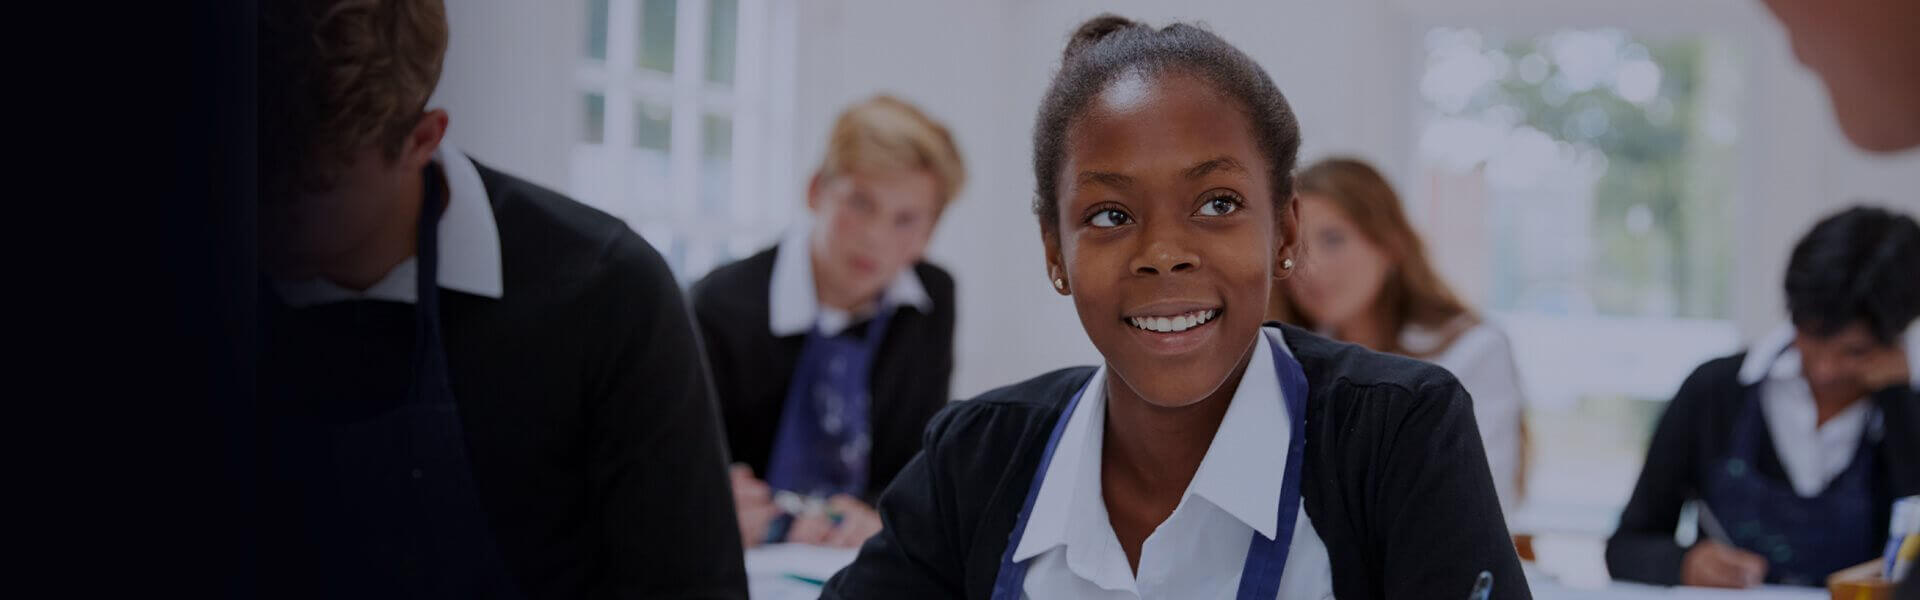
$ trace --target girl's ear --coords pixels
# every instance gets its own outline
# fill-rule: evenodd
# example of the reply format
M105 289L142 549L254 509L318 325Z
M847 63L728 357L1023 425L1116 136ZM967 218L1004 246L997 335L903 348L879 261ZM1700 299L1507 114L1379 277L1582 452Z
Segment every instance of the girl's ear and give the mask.
M1302 267L1305 245L1300 239L1299 201L1297 195L1288 201L1280 211L1277 225L1279 241L1274 262L1273 277L1277 280L1285 279Z
M1071 296L1071 286L1067 278L1059 242L1059 233L1056 227L1049 227L1042 224L1041 231L1049 284L1057 293L1063 296Z

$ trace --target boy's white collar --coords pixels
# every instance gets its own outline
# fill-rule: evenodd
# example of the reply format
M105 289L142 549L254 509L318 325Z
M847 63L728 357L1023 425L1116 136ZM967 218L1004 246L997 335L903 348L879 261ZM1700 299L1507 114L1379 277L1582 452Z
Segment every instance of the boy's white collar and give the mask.
M789 229L778 244L770 280L769 327L773 335L780 337L805 334L818 324L824 334L834 335L853 323L853 314L820 305L812 272L810 238L813 229L809 219L800 224ZM912 306L924 313L933 311L932 300L910 265L901 271L882 293L883 306Z

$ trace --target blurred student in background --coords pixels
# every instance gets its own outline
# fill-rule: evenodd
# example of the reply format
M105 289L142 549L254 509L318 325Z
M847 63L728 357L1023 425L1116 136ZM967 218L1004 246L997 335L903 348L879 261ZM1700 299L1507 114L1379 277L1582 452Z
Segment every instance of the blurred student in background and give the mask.
M1912 0L1764 0L1767 7L1780 19L1788 34L1796 57L1820 76L1825 85L1842 131L1854 145L1875 152L1888 152L1920 147L1920 34L1920 3Z
M441 0L264 2L259 25L260 155L261 349L262 577L267 597L596 598L746 598L745 576L729 498L717 418L691 320L669 271L658 254L617 219L480 163L442 143L450 115L425 106L438 81L449 31Z
M1911 217L1860 206L1822 220L1794 247L1784 282L1791 321L1740 354L1711 361L1694 370L1667 408L1651 441L1645 466L1605 555L1613 577L1653 583L1743 587L1766 582L1821 586L1827 574L1880 556L1894 498L1920 493L1920 336L1911 328L1920 312L1920 228ZM1674 534L1684 502L1700 500L1698 541L1689 548L1677 545Z
M748 545L780 541L854 547L881 528L872 502L921 446L921 434L931 416L949 401L955 315L953 279L945 270L921 260L936 224L965 181L963 161L948 130L909 103L882 94L847 108L833 126L824 160L806 190L811 222L792 228L775 247L715 270L692 288L694 306L714 375L734 461L733 483L742 539Z
M1497 327L1474 314L1448 287L1427 259L1423 243L1406 218L1395 190L1376 169L1356 159L1336 158L1320 161L1299 173L1299 187L1302 237L1306 244L1305 268L1295 277L1277 282L1271 317L1369 348L1438 363L1456 376L1473 399L1473 409L1503 509L1509 516L1523 494L1525 463L1524 397L1508 339Z

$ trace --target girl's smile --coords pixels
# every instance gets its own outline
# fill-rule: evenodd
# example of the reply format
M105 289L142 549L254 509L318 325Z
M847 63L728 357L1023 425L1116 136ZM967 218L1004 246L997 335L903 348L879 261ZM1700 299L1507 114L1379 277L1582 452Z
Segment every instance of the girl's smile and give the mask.
M1210 341L1218 326L1215 321L1222 313L1218 303L1173 300L1155 302L1127 313L1122 319L1133 328L1147 350L1156 354L1177 355L1188 353Z

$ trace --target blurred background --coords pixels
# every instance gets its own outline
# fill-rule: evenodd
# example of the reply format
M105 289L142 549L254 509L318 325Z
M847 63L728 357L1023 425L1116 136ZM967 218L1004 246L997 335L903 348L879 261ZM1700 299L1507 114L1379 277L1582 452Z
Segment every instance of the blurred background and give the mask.
M684 286L716 266L769 246L804 210L804 191L834 116L848 103L885 90L918 104L953 129L972 173L939 227L928 257L956 275L960 310L953 395L958 399L1053 369L1098 360L1069 303L1047 288L1033 216L1030 126L1070 27L1103 10L1162 26L1173 20L1200 21L1260 61L1289 98L1304 127L1303 164L1336 153L1364 158L1387 172L1452 286L1511 335L1527 395L1532 440L1529 497L1511 518L1515 531L1535 533L1541 566L1573 582L1604 580L1599 550L1633 486L1654 421L1685 375L1706 358L1729 354L1785 319L1780 283L1790 245L1819 217L1861 200L1920 213L1920 153L1870 157L1843 140L1817 80L1795 61L1780 29L1757 0L1626 1L1350 0L1144 2L805 0L464 0L448 3L452 38L436 100L452 117L448 142L489 164L559 190L622 218L665 254Z

